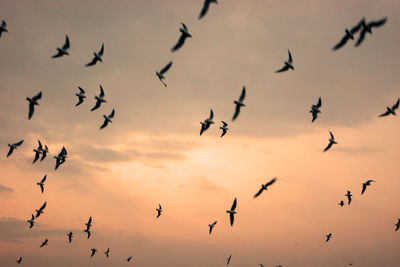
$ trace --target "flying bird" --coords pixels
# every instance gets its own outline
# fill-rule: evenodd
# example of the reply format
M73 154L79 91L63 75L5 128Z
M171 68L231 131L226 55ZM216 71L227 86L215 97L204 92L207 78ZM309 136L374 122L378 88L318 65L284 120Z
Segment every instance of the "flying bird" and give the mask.
M381 117L387 116L391 114L393 115L396 115L396 112L395 112L398 107L399 107L400 99L398 99L396 103L391 107L387 107L387 111L384 113L378 116Z
M213 223L208 225L209 227L209 234L211 234L213 229L217 223L217 221L213 222Z
M263 191L268 189L268 186L272 185L274 182L275 184L276 178L275 176L273 179L265 184L262 184L260 189L254 196L254 198L258 197Z
M40 182L37 182L37 185L39 185L42 193L43 195L44 189L44 182L46 181L47 175L47 173L42 179Z
M226 260L226 266L228 266L231 260L231 256L233 255L230 255Z
M67 151L63 145L62 151L61 149L60 153L56 156L53 157L56 159L56 163L55 170L57 170L59 166L63 164L65 161L67 157Z
M346 191L348 192L344 195L347 196L348 200L348 205L350 205L352 198L351 191Z
M104 51L104 43L103 43L99 52L98 53L94 52L94 57L91 62L90 62L85 65L86 67L93 66L99 61L103 63L102 58Z
M354 26L349 30L346 27L345 31L345 35L342 38L332 49L334 51L339 49L344 46L347 42L349 39L354 40L354 34L358 32L361 28L363 23L365 24L365 18L362 18L362 19L358 24Z
M28 220L26 221L30 224L29 228L31 229L34 225L35 221L34 222L35 218L34 214L32 214L32 216L30 220Z
M344 201L342 200L337 204L341 207L345 206L344 205Z
M25 140L20 140L22 141L16 142L18 143L8 144L9 148L9 152L7 153L7 157L8 157L12 154L14 150L18 148L24 141Z
M48 149L47 145L45 145L45 149L42 149L42 156L40 160L43 161L46 157L47 153L49 153L49 149Z
M66 36L66 40L63 46L62 47L62 48L57 47L57 49L58 53L52 56L52 58L56 58L61 57L65 55L70 55L67 50L70 48L70 44L69 39L67 34Z
M40 246L40 248L44 247L44 246L48 245L48 239L46 238L42 243Z
M292 69L294 71L292 56L291 55L290 50L288 50L288 61L286 61L284 62L284 66L280 69L274 72L278 73L283 72L284 72L290 69Z
M112 123L112 120L111 120L114 116L115 112L114 108L108 117L107 115L106 117L105 113L103 116L104 117L104 121L102 125L100 126L100 130L101 129L105 128L108 124L108 123Z
M365 19L362 19L360 23L361 27L362 28L358 39L356 43L355 42L355 47L358 47L364 40L367 32L368 33L372 35L372 28L375 27L379 27L383 26L386 22L387 21L387 17L385 17L381 19L376 21L371 21L368 23L366 23Z
M230 220L230 225L233 226L234 220L234 214L236 214L236 211L235 211L237 203L237 199L235 198L232 206L231 209L226 211L228 214L229 212Z
M26 99L29 103L29 108L28 119L31 119L32 115L33 116L35 109L36 104L38 107L39 105L38 100L40 100L42 96L42 92L40 91L38 94L31 98L27 97Z
M84 100L86 97L84 89L83 89L80 87L77 88L81 91L80 92L75 94L78 97L78 101L75 106L78 106L84 102Z
M399 221L395 224L396 228L395 231L398 231L400 227L400 219L397 220Z
M229 131L229 128L227 128L228 124L226 122L222 121L221 121L223 125L224 126L219 127L222 131L222 133L220 137L223 137L226 133L228 129Z
M246 88L247 87L243 86L241 94L238 100L236 101L235 99L234 104L236 105L234 114L232 120L233 121L237 118L240 112L241 107L244 107L245 105L243 102L245 98L246 94Z
M38 141L38 145L39 144L37 149L33 149L34 153L35 151L35 156L33 161L32 164L33 164L39 159L40 155L42 152L43 148L41 143L39 139Z
M200 135L201 137L202 133L208 129L209 129L210 125L213 124L214 124L213 118L214 118L213 110L211 108L210 110L210 114L208 119L207 117L207 119L203 121L205 122L200 122L201 126Z
M326 235L326 241L324 242L327 242L331 239L332 235L332 233L328 233L330 234Z
M92 217L90 216L87 223L85 223L85 224L87 228L87 230L90 230L90 228L92 225Z
M5 21L3 19L2 22L0 26L0 37L1 37L3 32L8 32L7 28L6 30L6 26L7 26Z
M97 251L97 249L93 248L91 249L91 253L90 257L93 257L94 255Z
M368 185L369 187L371 184L371 182L377 182L373 180L369 180L362 184L362 187L363 185L361 195L364 193Z
M204 0L204 3L201 11L199 15L199 19L203 18L207 13L209 9L210 4L213 3L218 4L218 1L216 0Z
M159 203L159 208L156 209L157 213L157 217L155 218L159 218L160 217L162 212L162 208L160 204Z
M21 264L22 260L22 255L16 262L19 264Z
M334 137L332 133L329 131L330 135L329 143L325 149L322 151L325 152L331 148L333 144L337 144L337 142L336 142Z
M173 61L170 61L167 65L158 72L159 71L156 71L156 75L164 86L167 87L167 84L163 81L165 78L164 74L169 70L173 63Z
M109 256L109 253L110 249L108 248L104 253L108 259Z
M38 209L40 210L36 210L36 218L38 218L43 212L44 214L44 210L46 206L47 202L43 202L45 203Z
M67 234L69 243L73 242L72 241L73 234L74 233L70 232Z
M310 112L311 114L312 112L312 123L317 119L318 115L318 113L321 113L320 108L322 104L321 97L319 97L318 102L316 105L312 105Z
M125 260L128 262L130 262L132 258L132 256L130 256Z
M174 52L181 48L184 44L186 39L188 38L192 38L192 36L189 32L187 26L183 23L181 23L182 27L181 26L180 31L181 35L177 43L172 47L171 51Z
M95 96L96 102L95 106L90 110L93 111L97 109L101 106L102 103L106 103L107 102L104 98L105 94L104 95L104 91L101 84L100 86L99 84L100 88L100 92L99 96Z

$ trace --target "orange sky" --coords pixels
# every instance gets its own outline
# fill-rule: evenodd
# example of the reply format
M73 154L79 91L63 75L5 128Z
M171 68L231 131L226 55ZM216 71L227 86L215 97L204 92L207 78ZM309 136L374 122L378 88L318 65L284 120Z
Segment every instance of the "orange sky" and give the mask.
M396 53L400 44L399 1L321 1L313 0L285 1L265 0L219 1L200 22L197 18L203 1L94 1L72 1L56 4L52 1L4 1L0 18L7 21L9 33L3 33L0 42L0 115L2 152L0 162L0 266L13 266L21 254L26 266L124 266L126 258L132 254L134 266L223 266L227 257L232 254L231 266L317 266L332 267L349 265L399 267L400 232L394 233L394 223L400 218L398 164L400 126L398 117L376 117L400 97L399 58ZM368 20L389 17L386 25L367 37L357 50L350 44L335 53L330 48L344 35L344 29L358 22L364 15ZM180 21L187 25L193 36L176 54L169 51L179 36ZM234 110L233 100L238 98L243 84L247 87L246 106L233 124L230 120ZM49 146L50 153L45 161L31 165L38 139ZM27 121L27 98L42 90L43 97L32 119ZM104 62L91 68L84 67L101 43L105 44ZM71 42L70 56L57 59L50 58L64 41L67 33ZM288 47L293 55L295 71L279 74L274 73L286 59ZM93 113L89 111L99 90L99 83L104 87L107 103ZM170 60L175 62L166 76L168 87L164 88L154 74ZM208 116L210 107L214 110L216 123L200 137L200 122ZM68 160L55 172L53 157L63 146L68 149ZM26 221L46 200L48 205L31 231ZM321 116L312 125L309 109L322 96ZM252 199L260 185L275 176L279 180L258 198ZM236 221L230 228L227 212L236 196L238 203ZM100 131L103 114L109 114L113 107L117 111L112 124ZM77 86L85 88L88 98L81 106L75 107ZM93 216L93 235L88 241L82 231L89 216ZM6 158L8 142L26 141L10 158ZM326 153L321 152L328 143L329 131L333 132L339 144ZM350 206L337 207L348 189L355 197ZM220 139L220 120L228 121L230 130ZM377 180L361 197L361 184L369 179ZM44 175L48 175L43 196L36 184ZM156 220L156 208L161 202L164 214ZM70 230L75 234L72 244L68 244L66 235ZM210 237L207 224L218 221ZM49 246L38 249L44 238L49 238ZM97 248L99 253L90 259L90 248ZM325 235L332 232L334 237L325 245ZM110 258L106 259L103 253L110 246Z

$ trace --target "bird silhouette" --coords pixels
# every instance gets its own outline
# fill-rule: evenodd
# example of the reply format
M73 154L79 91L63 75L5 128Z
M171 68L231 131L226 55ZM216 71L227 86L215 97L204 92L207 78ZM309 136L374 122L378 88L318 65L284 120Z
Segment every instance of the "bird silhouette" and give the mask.
M181 48L184 44L187 38L192 38L192 36L189 32L187 26L183 23L181 23L182 27L180 29L181 36L180 37L178 40L178 42L172 47L171 51L174 52Z
M37 218L42 214L44 213L44 210L47 204L47 202L43 202L45 203L37 210L36 211L36 215L35 217Z
M368 23L367 24L364 18L363 18L360 23L361 27L361 31L358 39L356 43L355 44L356 47L360 46L363 41L364 41L366 34L367 33L372 34L372 28L376 27L380 27L384 25L388 19L385 17L381 19L376 21L371 21Z
M310 112L311 114L312 112L312 123L317 119L318 115L318 113L321 113L320 108L322 104L321 99L321 97L319 97L318 103L316 105L312 105Z
M213 3L218 4L218 1L216 0L204 0L203 6L198 18L201 19L206 15L209 9L210 4Z
M348 205L350 205L352 198L352 196L351 191L347 191L346 195L345 195L348 199Z
M100 83L99 88L100 86L100 92L99 96L95 96L96 102L95 106L90 110L93 111L97 109L101 106L102 103L106 103L107 102L104 98L105 95L104 92L102 85Z
M231 256L233 255L230 255L226 260L226 266L228 266L231 260Z
M35 106L39 106L38 99L39 101L42 97L42 93L40 90L40 92L31 98L27 97L26 98L26 99L29 103L29 108L28 119L31 119L33 115L35 110Z
M75 94L78 97L78 101L75 106L78 106L84 102L84 100L86 97L84 89L83 89L80 87L77 88L81 91L80 92Z
M0 37L1 37L3 32L8 32L7 28L6 27L7 25L5 21L3 19L2 22L0 26Z
M41 144L40 140L38 140L38 144L39 144L37 148L32 150L35 152L35 156L33 161L32 164L34 164L39 158L43 150L42 144Z
M30 225L29 224L29 229L31 229L34 225L35 221L35 217L33 213L31 219L27 220L27 221Z
M204 131L208 130L211 124L214 124L213 118L214 118L213 110L211 109L210 108L210 113L209 118L205 119L204 122L200 122L201 125L200 136L202 135Z
M56 58L61 57L65 55L70 55L67 50L70 48L70 44L69 39L67 34L66 36L66 40L64 44L61 48L57 47L57 49L58 53L52 56L52 58Z
M380 115L378 116L381 117L387 116L391 114L393 115L396 115L396 112L395 112L398 108L399 107L400 99L398 99L396 103L391 107L387 107L387 111Z
M217 223L217 221L213 222L213 223L208 225L209 227L209 234L211 235L213 229Z
M221 121L223 125L224 126L219 127L222 131L222 133L220 137L222 137L226 134L229 129L228 127L227 129L228 124L226 122L222 121Z
M234 104L236 105L235 107L235 111L232 120L233 121L239 116L241 108L245 106L245 104L243 104L243 102L246 96L246 88L247 87L243 86L241 94L238 100L236 101L235 99Z
M44 247L44 246L48 245L48 239L46 238L42 243L40 246L40 248Z
M97 249L93 248L91 249L91 253L90 257L93 257L97 251Z
M88 67L96 65L96 64L98 61L103 62L102 59L102 57L104 53L104 43L103 43L99 52L98 53L94 52L94 57L91 62L88 63L84 66Z
M107 249L104 253L108 259L110 250L108 247Z
M56 161L55 170L57 170L61 164L62 165L66 160L67 156L67 151L63 145L62 151L61 149L60 153L56 156L53 157L57 160Z
M337 142L336 142L334 137L332 133L332 132L329 131L330 135L329 143L325 149L323 151L325 152L331 148L333 144L337 144Z
M396 228L395 231L398 231L400 227L400 218L399 218L397 223L395 224Z
M72 241L73 234L74 233L70 232L67 234L69 243L73 242Z
M157 211L157 215L156 218L159 218L160 217L162 212L162 208L160 204L159 203L159 207L155 210Z
M366 181L366 182L362 184L362 190L361 195L364 193L368 185L369 187L371 184L371 182L376 182L373 180L370 180Z
M290 50L288 50L288 60L284 62L284 66L280 69L274 72L278 73L288 71L290 69L294 70L293 62Z
M231 209L226 211L229 215L230 219L230 225L233 226L234 220L234 216L237 212L235 211L237 204L237 199L235 198L233 203Z
M44 182L46 181L47 175L47 173L42 179L40 182L37 182L37 185L39 185L42 193L43 195L44 189Z
M165 78L164 74L169 70L173 63L173 61L170 61L167 65L158 72L159 71L156 71L156 75L164 86L167 87L167 84L163 81Z
M24 141L25 140L20 140L22 141L16 142L18 143L8 144L9 148L9 150L7 154L7 157L9 157L13 152L15 150L20 146L21 146Z
M274 178L265 184L262 184L260 189L259 190L254 196L254 198L258 197L264 190L267 190L269 186L276 182L276 177L274 177Z
M101 124L100 129L106 128L105 127L109 124L107 123L112 123L112 119L114 116L115 112L114 108L111 113L109 114L111 115L106 116L108 115L103 115L104 119L104 121L102 125Z
M332 235L332 233L328 233L330 234L326 235L326 241L324 242L327 242L331 239Z
M22 260L22 255L16 262L19 264L21 264Z
M344 201L342 200L337 204L341 207L345 206L344 205Z

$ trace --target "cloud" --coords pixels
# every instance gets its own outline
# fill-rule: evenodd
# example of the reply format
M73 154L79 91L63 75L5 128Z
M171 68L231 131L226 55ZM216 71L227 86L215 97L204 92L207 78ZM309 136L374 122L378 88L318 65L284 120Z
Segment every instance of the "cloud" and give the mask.
M2 185L0 185L0 193L7 193L14 192L15 190L9 187Z

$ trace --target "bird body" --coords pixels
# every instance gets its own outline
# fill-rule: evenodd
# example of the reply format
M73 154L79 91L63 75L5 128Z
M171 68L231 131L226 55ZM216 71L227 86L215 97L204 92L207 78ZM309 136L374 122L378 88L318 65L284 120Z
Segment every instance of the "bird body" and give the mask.
M347 191L346 195L345 195L348 199L348 205L350 205L352 198L352 196L351 191Z
M337 204L341 207L345 206L344 205L344 201L342 200Z
M228 266L231 260L231 256L233 255L230 255L226 260L226 266Z
M84 89L83 89L80 87L77 88L81 91L80 92L75 94L78 97L78 101L75 106L78 106L84 102L84 100L86 97Z
M1 37L3 32L8 32L7 28L6 27L7 25L5 21L3 19L2 22L0 26L0 37Z
M398 231L400 228L400 219L397 220L399 221L395 224L396 228L395 231Z
M42 245L41 243L40 248L44 247L44 246L48 245L48 240L47 237L44 241L43 243L42 241Z
M56 156L53 157L56 159L56 163L55 170L57 170L59 166L63 164L65 161L67 157L67 151L64 146L63 147L60 153Z
M16 262L19 264L21 264L22 260L22 255Z
M318 103L316 105L312 105L310 112L311 114L312 112L312 124L317 118L319 113L321 113L320 108L322 104L321 97L319 97Z
M73 242L72 241L73 234L74 233L70 232L67 234L69 243Z
M91 253L90 257L93 257L97 251L97 249L93 248L91 249Z
M211 234L213 229L217 223L217 221L213 222L213 223L208 225L209 227L209 234Z
M155 210L157 211L157 215L156 218L159 218L160 217L162 212L162 208L160 204L159 203L159 207Z
M36 212L36 218L37 218L42 214L44 213L44 210L47 204L47 202L43 202L45 203L37 210L35 210Z
M327 242L331 239L332 235L332 233L328 233L330 234L326 235L326 241L324 242Z
M109 253L110 249L108 248L104 253L108 259L109 256Z

